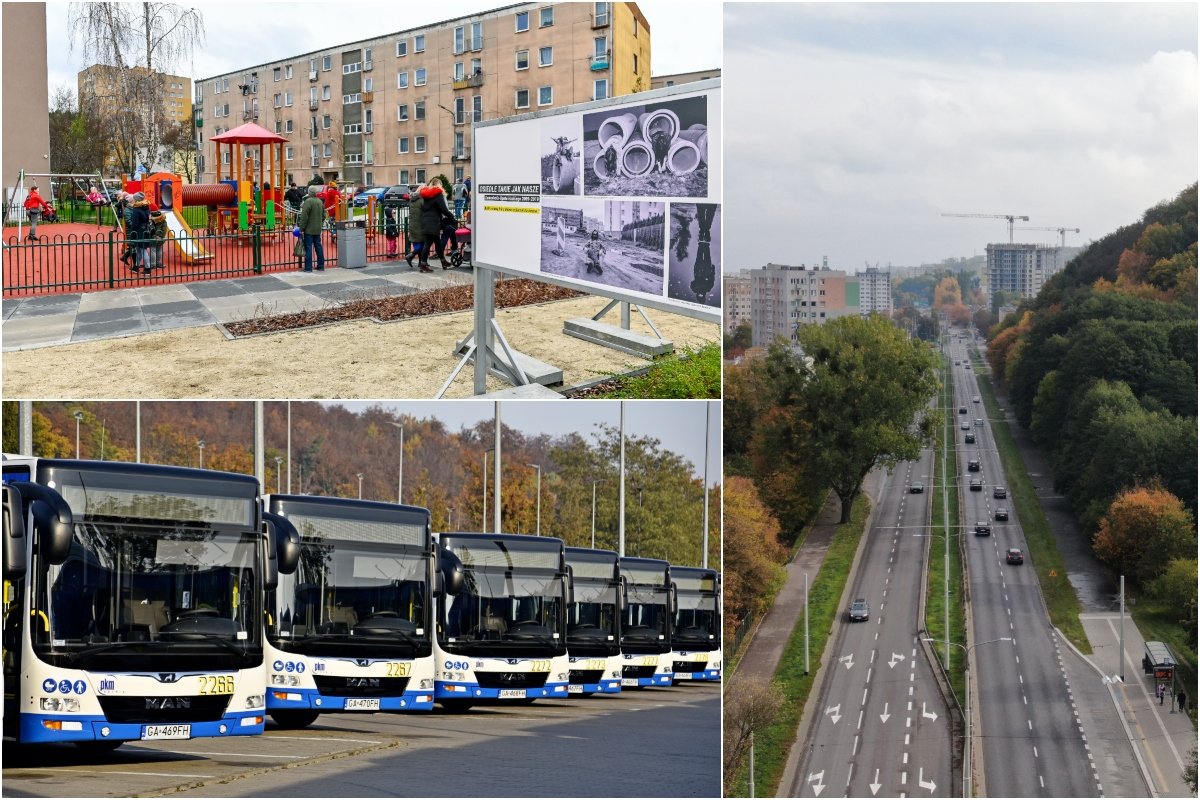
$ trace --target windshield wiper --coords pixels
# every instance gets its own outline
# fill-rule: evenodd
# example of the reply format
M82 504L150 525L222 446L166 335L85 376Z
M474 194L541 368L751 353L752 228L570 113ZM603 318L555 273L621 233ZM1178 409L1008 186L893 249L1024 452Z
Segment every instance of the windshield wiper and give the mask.
M187 639L159 639L159 641L172 641L177 642L202 640L217 643L229 650L235 654L244 658L248 656L248 642L242 646L240 648L227 638L216 634L192 632L186 632ZM170 637L170 632L165 636ZM160 631L160 637L163 635Z
M155 642L143 641L139 642L127 641L122 641L118 642L111 642L99 645L67 654L67 662L73 664L86 657L90 657L108 651L125 647L136 644L156 644Z

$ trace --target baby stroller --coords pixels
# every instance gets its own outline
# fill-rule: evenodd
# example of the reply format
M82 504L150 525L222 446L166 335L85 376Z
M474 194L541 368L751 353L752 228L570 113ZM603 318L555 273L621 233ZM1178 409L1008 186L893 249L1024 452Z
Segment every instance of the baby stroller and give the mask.
M465 263L471 266L471 228L464 225L456 230L457 246L450 252L449 257L451 264L455 267L460 267Z

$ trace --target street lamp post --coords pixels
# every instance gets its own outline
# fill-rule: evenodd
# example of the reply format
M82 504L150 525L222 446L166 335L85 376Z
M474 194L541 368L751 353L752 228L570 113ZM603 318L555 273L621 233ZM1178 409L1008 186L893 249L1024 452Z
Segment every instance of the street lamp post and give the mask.
M971 778L972 760L971 754L972 730L970 698L969 656L971 650L983 645L1004 641L1012 641L1012 637L1001 637L1001 638L979 642L969 646L954 642L948 643L964 651L964 668L966 703L965 713L966 721L966 742L964 750L964 770L963 779L964 783L963 796L968 798L972 796L972 782ZM937 644L936 640L925 637L924 641Z
M536 490L537 495L536 506L536 535L540 537L540 492L541 472L542 470L541 465L531 464L526 465L533 468L537 471Z
M403 475L404 453L404 424L390 421L389 424L399 429L400 433L399 463L398 470L398 489L397 500L398 504L402 504Z
M82 411L78 410L74 412L74 416L76 423L76 454L75 452L76 459L80 459L81 455L80 444L80 425L84 415Z
M448 515L447 530L449 531L453 531L453 513L454 509L452 507L448 507L447 511Z
M277 493L282 494L282 479L281 464L284 459L280 456L275 456L275 461L277 469Z
M358 480L358 499L362 500L362 486L364 474L365 473L359 472L355 474Z
M483 455L482 488L483 499L482 500L482 514L481 531L487 533L487 511L488 507L487 500L487 481L488 459L488 454L493 452L494 448L489 448L484 450Z
M199 439L196 444L198 448L199 454L199 468L203 469L203 455L204 449L206 445L205 440Z
M595 530L596 508L596 488L598 484L606 482L606 479L593 480L592 505L592 520L591 543L591 548L595 550Z

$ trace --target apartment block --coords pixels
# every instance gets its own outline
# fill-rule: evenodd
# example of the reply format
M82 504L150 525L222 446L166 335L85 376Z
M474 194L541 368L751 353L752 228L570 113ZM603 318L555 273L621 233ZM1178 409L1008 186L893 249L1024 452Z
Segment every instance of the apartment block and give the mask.
M523 3L294 56L197 81L195 95L196 123L201 155L200 181L215 181L213 136L251 121L288 138L284 167L299 184L314 176L373 186L418 183L442 173L452 180L470 176L472 123L645 90L650 86L650 28L636 2L553 3Z
M20 169L32 173L49 173L54 167L50 160L49 131L48 64L45 44L47 35L46 8L45 3L22 3L4 2L2 6L2 57L3 74L2 97L2 165L4 185L10 189L16 182Z
M750 323L752 319L752 274L750 270L739 270L738 272L723 275L722 301L725 329L731 332L743 323Z
M760 269L751 272L751 317L753 346L767 346L778 337L784 337L795 344L797 326L804 324L820 324L830 319L860 313L860 286L858 280L841 271L822 267L793 266L770 263Z
M995 295L999 292L1011 293L1023 298L1036 296L1047 279L1065 267L1065 258L1062 248L1038 244L999 243L986 246L987 293L989 307L994 306Z
M892 310L891 279L890 270L881 270L876 267L868 267L865 271L857 273L855 277L859 285L859 303L860 313L865 316L874 313L890 315Z
M132 80L144 85L149 94L160 90L164 117L171 122L186 122L192 120L192 82L190 78L157 72L151 73L141 67L134 67L129 70ZM103 113L113 112L124 104L124 93L118 89L121 81L120 71L110 65L96 64L85 69L77 74L77 95L81 104L86 100L94 100L99 103Z
M652 76L650 86L651 90L706 80L720 78L722 72L718 67L714 69ZM719 54L714 54L714 60L719 58Z

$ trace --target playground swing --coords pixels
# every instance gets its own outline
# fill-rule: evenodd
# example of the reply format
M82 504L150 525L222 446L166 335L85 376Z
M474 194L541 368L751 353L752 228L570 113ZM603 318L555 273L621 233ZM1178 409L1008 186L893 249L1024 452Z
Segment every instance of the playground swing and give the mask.
M95 181L103 187L104 183L99 172L93 174L65 173L31 173L20 170L16 181L10 190L6 191L3 223L7 225L15 219L18 226L18 239L23 238L23 227L28 222L23 204L28 194L26 187L26 179L46 179L52 186L54 182L70 181L73 187L79 180ZM55 197L48 186L47 196L54 200L60 199ZM43 218L43 222L56 222L56 218Z

